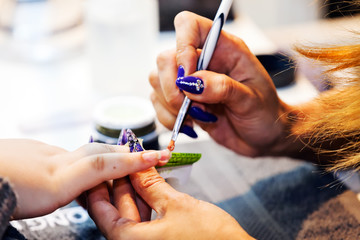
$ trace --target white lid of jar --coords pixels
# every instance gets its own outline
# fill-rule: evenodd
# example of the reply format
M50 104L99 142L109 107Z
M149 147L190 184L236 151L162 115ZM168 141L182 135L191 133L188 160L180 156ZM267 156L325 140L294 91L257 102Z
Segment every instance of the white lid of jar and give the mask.
M156 114L154 109L150 100L143 98L135 96L119 96L107 99L100 102L95 106L93 114L93 119L94 123L103 127L110 129L116 129L129 128L134 129L143 127L153 123L155 120Z

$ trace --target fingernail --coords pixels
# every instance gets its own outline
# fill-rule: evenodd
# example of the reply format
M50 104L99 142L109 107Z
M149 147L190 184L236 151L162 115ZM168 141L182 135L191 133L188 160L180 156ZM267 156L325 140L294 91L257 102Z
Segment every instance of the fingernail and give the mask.
M126 129L123 128L120 133L119 136L118 140L117 145L124 145L128 142L127 141Z
M127 141L129 144L130 152L139 152L144 150L141 144L136 136L131 129L126 129L126 137Z
M203 122L215 122L217 121L217 117L214 115L208 112L202 110L201 108L197 107L194 106L189 109L188 114L195 119L196 119Z
M159 151L153 151L145 152L142 154L142 158L146 161L150 161L151 162L155 160L162 161L162 162L166 162L170 159L171 155L170 151L168 150L163 150Z
M164 150L162 150L161 153L161 158L159 159L159 163L163 165L164 165L168 162L171 157L172 154L170 150L166 149Z
M192 76L188 76L186 77L181 77L177 78L176 83L176 85L182 90L191 93L196 94L200 94L202 93L204 89L204 85L203 80L197 77Z
M137 152L139 152L144 151L144 150L141 144L139 143L141 142L137 142L135 145L135 150L132 151Z
M185 73L184 67L181 65L178 67L178 71L177 78L179 78L184 77Z
M184 125L180 128L180 132L183 133L192 138L197 138L198 136L192 127L186 126L188 125Z

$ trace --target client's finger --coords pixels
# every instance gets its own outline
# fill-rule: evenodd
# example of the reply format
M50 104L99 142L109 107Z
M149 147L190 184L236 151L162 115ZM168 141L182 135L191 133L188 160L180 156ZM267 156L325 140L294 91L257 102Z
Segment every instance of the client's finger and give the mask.
M104 181L123 177L131 173L134 173L156 165L161 160L165 160L170 158L170 153L167 149L161 151L148 151L132 153L112 153L98 154L85 157L78 161L76 161L62 168L56 173L54 178L57 185L62 187L58 190L63 194L59 194L59 196L64 196L63 202L76 197L86 190L91 188Z

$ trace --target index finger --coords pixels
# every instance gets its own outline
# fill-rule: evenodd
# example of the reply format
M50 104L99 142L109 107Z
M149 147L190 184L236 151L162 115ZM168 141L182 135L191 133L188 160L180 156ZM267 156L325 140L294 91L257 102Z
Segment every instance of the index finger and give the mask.
M187 11L184 11L176 15L174 22L176 33L176 47L177 53L176 57L178 66L180 65L184 66L185 71L187 76L188 75L196 71L197 62L198 58L198 54L197 49L202 47L206 39L208 33L212 25L212 21L208 19Z

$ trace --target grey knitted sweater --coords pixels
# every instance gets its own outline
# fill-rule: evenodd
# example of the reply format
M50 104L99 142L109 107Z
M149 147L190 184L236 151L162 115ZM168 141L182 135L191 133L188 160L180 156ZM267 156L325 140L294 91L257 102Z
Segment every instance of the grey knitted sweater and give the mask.
M64 207L48 215L31 219L27 219L9 222L16 206L16 196L11 187L10 183L4 179L0 177L0 240L48 240L52 239L71 240L106 240L97 228L94 223L83 208L78 205L75 201Z
M5 180L1 178L0 179L0 238L2 239L5 233L5 232L9 225L9 221L14 210L16 206L16 198L14 193L11 188L9 183Z

